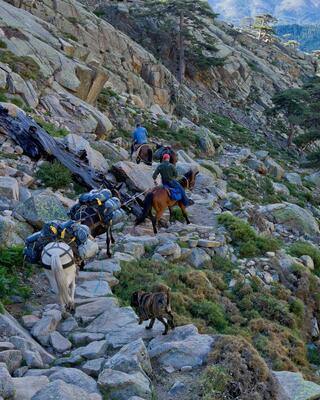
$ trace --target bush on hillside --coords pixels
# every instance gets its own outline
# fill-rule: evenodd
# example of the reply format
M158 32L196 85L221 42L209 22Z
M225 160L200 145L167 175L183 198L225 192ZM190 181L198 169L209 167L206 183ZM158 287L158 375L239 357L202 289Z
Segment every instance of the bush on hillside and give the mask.
M41 180L45 186L51 187L55 190L62 188L64 188L72 183L72 176L70 171L58 161L54 161L53 163L48 162L44 162L39 168L37 172L37 178Z
M15 295L21 296L22 298L27 299L31 294L31 289L24 285L26 276L29 276L32 270L28 267L22 270L23 262L23 246L14 246L9 248L1 248L0 251L0 314L3 309L1 311L1 302L8 302L9 297Z
M4 63L9 65L12 70L17 73L23 78L27 80L30 79L37 80L40 76L40 68L36 61L32 57L26 56L17 56L8 50L0 50L0 62Z
M66 129L62 128L58 128L52 123L44 121L43 119L39 117L35 117L35 120L48 134L53 137L57 137L61 138L67 136L70 132Z
M218 222L225 226L231 238L234 245L238 247L239 253L241 257L251 257L263 255L269 251L275 251L279 249L280 245L279 241L272 238L263 236L258 234L249 224L241 219L234 216L228 213L224 213L218 216Z
M320 275L320 251L313 245L309 243L301 241L298 241L289 246L289 254L296 257L300 257L304 255L308 255L309 256L313 259L315 268L316 275Z

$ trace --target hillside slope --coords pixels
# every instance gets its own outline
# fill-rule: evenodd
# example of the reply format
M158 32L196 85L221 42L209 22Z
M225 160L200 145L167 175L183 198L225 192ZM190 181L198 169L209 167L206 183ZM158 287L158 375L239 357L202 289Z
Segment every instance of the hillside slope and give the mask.
M194 189L188 193L195 203L188 210L191 224L186 224L178 207L173 210L174 223L167 223L169 215L165 212L163 225L155 236L149 219L136 227L134 215L113 227L116 241L112 247L113 257L108 259L104 234L96 238L99 248L96 257L86 262L76 279L75 312L70 315L62 313L43 271L23 264L22 247L26 238L50 220L68 218L67 211L88 188L48 151L39 158L26 156L26 142L21 146L11 138L0 116L0 394L5 400L46 400L50 398L69 400L312 400L320 397L320 295L320 208L319 171L301 168L297 148L286 149L281 143L286 139L285 120L280 116L280 127L268 125L265 110L270 106L273 93L299 85L315 73L315 61L303 53L273 44L267 45L216 20L209 29L219 51L214 54L224 62L205 70L195 70L191 64L184 85L177 82L165 41L160 56L155 57L155 39L151 33L148 42L143 41L147 21L132 19L129 3L107 4L96 15L78 2L71 0L43 0L31 8L28 1L0 1L0 104L10 111L9 117L19 137L26 113L44 128L64 150L74 155L129 196L142 195L154 186L152 176L157 160L150 166L129 161L132 130L138 121L146 126L152 146L156 143L169 144L178 154L178 173L197 172ZM139 325L136 311L129 306L132 293L138 290L152 291L169 285L176 329L163 337L163 326L158 320L152 330L146 330L147 322Z

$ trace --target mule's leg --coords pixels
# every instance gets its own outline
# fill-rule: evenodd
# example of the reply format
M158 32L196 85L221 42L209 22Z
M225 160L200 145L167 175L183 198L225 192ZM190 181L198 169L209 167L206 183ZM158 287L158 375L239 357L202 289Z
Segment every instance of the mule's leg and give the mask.
M148 326L146 326L147 331L148 330L152 329L155 322L155 318L152 318Z
M165 331L161 334L166 335L168 332L169 327L167 323L164 319L163 317L157 317L157 318L165 327Z
M110 259L111 258L110 245L110 236L109 234L110 226L108 226L106 232L106 239L107 251L107 255Z
M114 244L115 242L115 241L112 230L112 226L110 227L110 231L111 243Z
M186 221L187 224L190 224L191 223L188 217L187 210L186 212L186 208L180 201L178 204Z
M75 291L76 286L75 281L75 275L74 278L71 284L70 291L71 303L70 307L70 311L74 311L75 307L74 303Z
M154 234L157 234L156 219L153 214L152 211L153 210L150 210L149 215L150 218L152 223Z
M175 328L174 319L173 315L171 311L167 311L168 318L167 319L171 329L173 330Z
M171 225L174 221L173 220L173 212L172 207L169 207L169 220Z

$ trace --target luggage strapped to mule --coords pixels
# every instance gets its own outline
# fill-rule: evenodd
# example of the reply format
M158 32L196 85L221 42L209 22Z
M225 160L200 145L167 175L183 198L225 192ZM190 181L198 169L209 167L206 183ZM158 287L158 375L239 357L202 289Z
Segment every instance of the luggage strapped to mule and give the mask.
M71 259L68 263L62 266L63 269L69 268L71 266L75 264L74 256L70 247L67 249L65 249L58 244L61 242L57 242L57 244L56 248L58 248L64 251L60 256L61 257L68 254ZM44 264L42 261L42 265L44 269L46 269L51 270L51 265ZM52 255L48 252L48 250L44 248L43 253L47 255L51 258ZM71 251L71 255L70 253Z

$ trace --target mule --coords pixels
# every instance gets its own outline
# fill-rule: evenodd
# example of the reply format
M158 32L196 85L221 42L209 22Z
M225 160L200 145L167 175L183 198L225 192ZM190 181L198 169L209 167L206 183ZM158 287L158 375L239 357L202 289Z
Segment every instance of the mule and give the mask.
M148 144L143 144L141 145L135 145L135 153L136 163L138 164L141 162L145 163L147 165L152 165L153 156L153 152L151 148Z
M143 211L141 216L136 219L135 226L136 226L144 222L147 217L151 218L154 233L157 234L157 226L159 226L160 219L162 216L166 208L169 208L170 218L170 222L172 222L172 208L177 205L179 206L185 219L187 224L190 224L186 208L181 201L172 200L169 194L167 189L161 186L158 186L150 191L146 196L143 205ZM182 187L191 190L193 190L195 183L195 179L199 172L191 170L178 180ZM157 214L154 216L152 212L153 208Z
M107 255L110 258L112 255L110 250L111 246L111 242L113 245L115 242L112 231L112 222L106 224L98 209L94 207L91 207L86 205L82 205L79 207L76 206L72 207L69 213L70 217L74 220L89 227L91 234L94 238L102 234L106 233L106 237Z
M63 314L66 311L73 311L74 309L75 282L77 270L72 249L69 245L63 242L49 242L44 248L42 252L41 259L42 265L45 270L45 273L54 292L54 293L58 294L59 301Z

